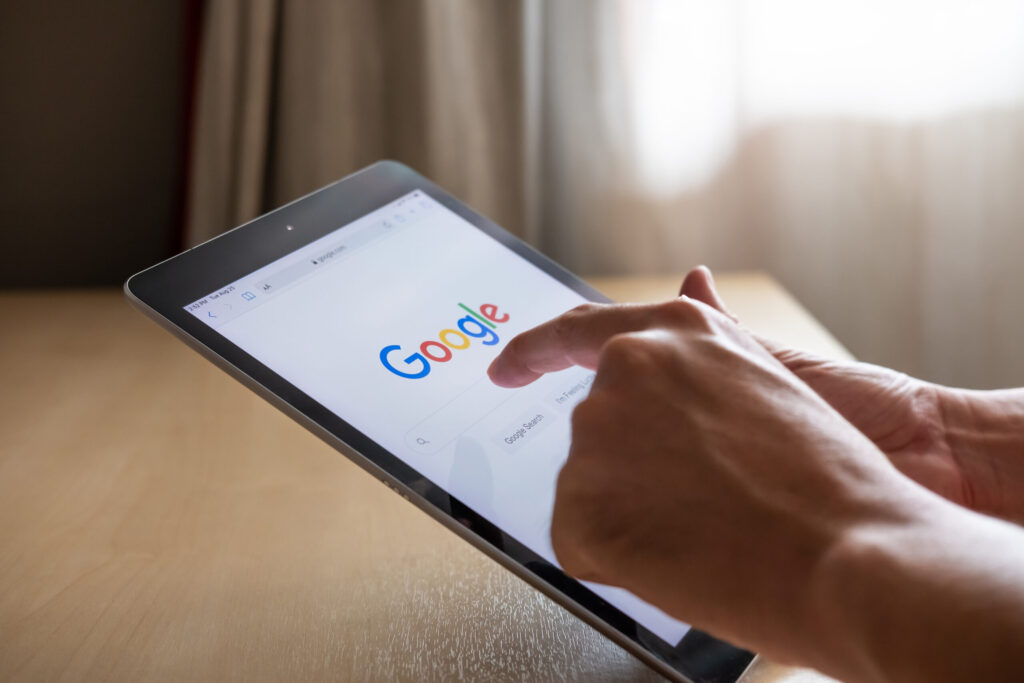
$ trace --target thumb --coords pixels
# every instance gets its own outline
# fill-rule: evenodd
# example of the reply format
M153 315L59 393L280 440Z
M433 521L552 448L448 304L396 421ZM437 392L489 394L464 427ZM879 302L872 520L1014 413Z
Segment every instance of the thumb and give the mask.
M717 291L711 271L705 265L700 265L689 272L682 283L679 294L699 301L714 308L738 323L738 317L729 311L721 297ZM829 362L828 360L799 350L755 334L755 339L787 368L803 378L807 373Z
M717 291L711 271L705 265L700 265L689 272L682 283L679 294L699 301L714 308L727 316L735 322L739 319L729 311Z

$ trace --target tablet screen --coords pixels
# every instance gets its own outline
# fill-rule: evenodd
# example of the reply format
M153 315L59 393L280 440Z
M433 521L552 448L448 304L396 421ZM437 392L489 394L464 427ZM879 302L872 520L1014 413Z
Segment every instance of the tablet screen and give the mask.
M569 450L571 409L586 395L594 373L577 367L551 374L520 390L494 387L484 370L510 338L585 301L582 297L418 189L185 306L186 310L547 561L558 567L550 542L550 524L556 478ZM666 642L675 645L690 628L622 589L587 583L590 589Z

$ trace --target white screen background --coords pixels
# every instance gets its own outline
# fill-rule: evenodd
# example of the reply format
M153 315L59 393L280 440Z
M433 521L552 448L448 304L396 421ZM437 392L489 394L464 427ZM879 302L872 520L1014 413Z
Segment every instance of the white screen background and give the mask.
M550 543L550 521L556 477L569 451L571 408L586 392L577 392L567 401L565 390L587 384L593 374L578 367L549 375L519 390L499 389L486 381L485 368L511 337L586 300L419 191L360 219L362 226L379 217L391 221L389 233L265 296L255 285L272 273L317 253L349 229L339 230L225 288L215 302L204 300L187 308L241 348L557 567ZM496 328L500 343L488 347L475 338L466 350L455 350L450 362L433 364L427 377L404 379L386 370L378 359L382 347L398 343L403 349L392 357L396 363L466 315L459 302L478 312L482 304L493 304L510 319ZM676 643L690 628L622 589L587 583L592 590L667 642ZM417 449L414 439L420 426L440 419L451 440ZM537 426L511 446L502 439L539 415ZM468 406L469 415L452 414L448 406Z

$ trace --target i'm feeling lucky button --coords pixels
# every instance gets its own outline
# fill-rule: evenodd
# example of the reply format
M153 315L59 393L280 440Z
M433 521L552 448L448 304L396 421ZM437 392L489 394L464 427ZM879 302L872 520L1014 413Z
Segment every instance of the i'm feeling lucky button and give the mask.
M521 414L517 420L507 426L498 433L497 439L504 448L509 451L517 450L526 442L545 429L553 420L551 414L541 408L535 408Z

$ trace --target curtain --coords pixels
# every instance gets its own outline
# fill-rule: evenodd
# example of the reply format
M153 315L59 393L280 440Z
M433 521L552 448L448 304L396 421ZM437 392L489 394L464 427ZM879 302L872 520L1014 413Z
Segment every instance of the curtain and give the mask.
M398 0L352 0L345 2L285 2L281 0L210 0L200 55L199 89L187 232L190 243L199 242L382 158L395 158L431 177L502 224L517 230L522 222L521 14L519 4L502 0L421 3Z
M191 241L200 241L383 157L408 163L578 273L679 273L701 261L717 269L762 268L781 281L858 356L940 382L976 387L1024 385L1024 317L1016 298L1023 290L1024 192L1024 2L971 3L951 0L842 3L799 0L698 2L694 0L353 0L343 3L209 0L202 48L188 227Z

